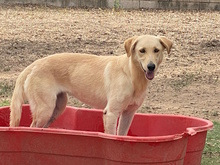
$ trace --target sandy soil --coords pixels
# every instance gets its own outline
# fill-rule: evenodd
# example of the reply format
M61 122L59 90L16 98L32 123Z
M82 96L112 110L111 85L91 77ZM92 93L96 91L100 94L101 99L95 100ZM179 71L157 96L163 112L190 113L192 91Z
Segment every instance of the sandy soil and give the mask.
M77 52L92 53L98 55L117 55L124 54L123 44L124 40L134 35L150 34L157 35L163 35L172 40L174 44L172 51L170 55L165 54L165 58L156 77L152 82L148 89L148 93L145 102L138 112L151 113L156 113L177 114L194 116L212 120L220 120L220 82L219 78L220 74L220 14L217 12L204 12L192 11L188 12L172 11L123 11L115 12L111 10L92 10L51 8L31 6L0 6L0 101L10 100L16 78L21 71L28 65L37 59L54 53L63 52ZM87 107L87 106L70 97L69 105L80 106Z

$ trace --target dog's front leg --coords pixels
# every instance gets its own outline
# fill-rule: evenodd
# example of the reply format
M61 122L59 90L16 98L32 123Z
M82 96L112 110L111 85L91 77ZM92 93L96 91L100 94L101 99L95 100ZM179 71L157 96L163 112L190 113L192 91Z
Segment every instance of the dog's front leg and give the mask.
M104 112L103 113L103 118L105 133L110 134L116 135L116 132L117 122L120 112L116 110L110 110L109 108L105 108Z
M137 111L135 110L127 110L123 111L120 117L117 131L117 135L122 135L126 136L130 127L132 121L135 113Z

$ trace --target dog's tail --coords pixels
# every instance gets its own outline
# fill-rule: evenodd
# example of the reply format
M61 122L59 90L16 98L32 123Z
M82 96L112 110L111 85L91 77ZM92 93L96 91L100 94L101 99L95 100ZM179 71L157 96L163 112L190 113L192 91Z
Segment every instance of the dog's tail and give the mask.
M14 127L19 126L22 112L22 104L23 104L25 99L24 86L25 81L29 73L28 69L26 70L24 70L19 76L16 81L16 83L12 98L10 108L10 127Z

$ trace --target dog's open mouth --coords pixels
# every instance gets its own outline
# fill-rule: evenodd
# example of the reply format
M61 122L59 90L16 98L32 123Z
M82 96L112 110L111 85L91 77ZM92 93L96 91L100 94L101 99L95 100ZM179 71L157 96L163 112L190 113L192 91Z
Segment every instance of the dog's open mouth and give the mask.
M150 70L146 71L143 67L141 63L140 62L141 67L145 74L145 78L149 80L152 80L154 77L154 71L148 71Z
M145 76L148 80L152 80L154 77L154 71L148 71L146 72L145 70Z

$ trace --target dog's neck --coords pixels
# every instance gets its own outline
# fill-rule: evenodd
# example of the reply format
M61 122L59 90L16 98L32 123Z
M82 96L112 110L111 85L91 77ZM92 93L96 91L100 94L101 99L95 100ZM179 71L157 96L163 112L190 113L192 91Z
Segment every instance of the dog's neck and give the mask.
M139 62L133 59L131 58L133 57L129 57L129 68L130 66L129 70L131 75L131 79L134 89L134 95L141 95L146 92L147 86L150 81L145 78L145 75L143 69L141 67Z

